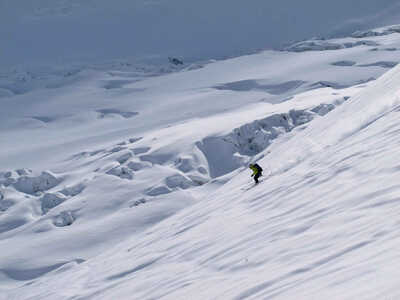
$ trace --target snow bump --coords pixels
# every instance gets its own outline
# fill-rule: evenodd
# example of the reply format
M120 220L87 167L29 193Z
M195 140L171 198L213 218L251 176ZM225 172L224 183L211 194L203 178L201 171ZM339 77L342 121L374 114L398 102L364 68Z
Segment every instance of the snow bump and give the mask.
M60 193L47 193L39 200L41 203L41 207L43 214L47 214L51 209L59 205L68 199L64 194Z
M262 80L242 80L240 81L232 82L216 86L213 87L218 90L244 91L249 91L258 90L267 92L273 95L279 95L284 94L290 91L292 91L302 86L306 81L297 80L274 84L263 83Z
M64 211L62 212L54 218L53 223L55 226L60 227L64 227L72 225L76 219L72 211Z
M338 61L331 64L334 66L340 66L344 67L353 66L357 63L353 61L344 60L342 61Z
M58 178L52 173L48 171L44 171L41 175L37 176L20 176L17 180L13 185L15 189L21 192L29 194L36 194L37 192L41 192L46 191L58 185L62 180Z

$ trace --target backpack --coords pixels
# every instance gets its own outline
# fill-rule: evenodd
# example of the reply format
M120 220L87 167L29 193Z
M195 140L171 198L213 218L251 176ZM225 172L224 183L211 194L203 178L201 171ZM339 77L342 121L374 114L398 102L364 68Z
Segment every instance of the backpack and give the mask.
M257 164L254 165L260 173L264 170Z

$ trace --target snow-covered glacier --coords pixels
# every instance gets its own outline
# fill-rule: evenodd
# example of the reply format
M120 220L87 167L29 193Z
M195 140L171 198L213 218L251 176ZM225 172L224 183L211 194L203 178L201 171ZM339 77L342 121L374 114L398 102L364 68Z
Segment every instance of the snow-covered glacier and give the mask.
M334 299L399 299L398 250L399 179L400 97L400 34L395 25L331 40L314 39L297 43L281 51L262 51L255 54L190 66L174 67L131 65L123 62L69 65L63 68L2 71L0 84L0 299ZM254 161L264 168L262 183L254 186L247 166Z

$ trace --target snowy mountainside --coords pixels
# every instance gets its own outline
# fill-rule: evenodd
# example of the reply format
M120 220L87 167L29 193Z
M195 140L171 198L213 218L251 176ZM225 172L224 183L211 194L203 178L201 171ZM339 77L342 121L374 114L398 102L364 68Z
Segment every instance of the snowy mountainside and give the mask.
M396 242L396 220L393 216L398 212L396 174L399 69L388 70L400 61L400 37L397 31L386 28L387 34L363 34L361 44L359 35L339 40L326 40L328 44L352 43L352 47L304 48L293 51L270 51L207 64L197 70L184 70L158 76L153 72L139 72L134 68L88 68L58 79L58 85L46 85L54 80L45 76L41 83L19 94L5 93L0 99L0 228L0 299L113 299L117 297L139 299L213 299L326 298L329 293L332 299L374 298L381 296L396 297L396 271L389 266L397 257L392 247ZM264 182L253 188L246 166L256 159L265 169ZM362 283L381 276L388 279L365 287Z
M398 120L400 69L396 68L339 109L311 124L288 141L284 139L271 146L268 156L259 162L270 167L273 174L260 185L246 191L241 188L248 183L248 175L243 172L225 185L196 204L137 236L84 263L72 261L41 279L24 286L19 290L10 291L8 295L17 299L23 294L44 299L112 299L117 297L131 299L267 299L315 299L319 298L340 299L359 299L396 298L400 296L397 289L399 272L394 263L398 258L396 247L398 240L398 190L396 161L398 146L392 141L398 139L399 124ZM347 129L348 122L339 122L344 112L345 120L352 115L364 115L363 119L356 118L352 123L354 130ZM290 145L305 145L306 153ZM294 161L287 160L288 156L300 158ZM375 95L382 95L377 103ZM282 158L282 147L287 154ZM321 149L316 149L313 145L320 145Z

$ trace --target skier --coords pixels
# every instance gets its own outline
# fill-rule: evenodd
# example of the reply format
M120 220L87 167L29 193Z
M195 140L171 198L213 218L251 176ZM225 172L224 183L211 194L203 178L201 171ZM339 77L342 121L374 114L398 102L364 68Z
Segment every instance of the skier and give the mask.
M256 184L260 183L259 182L258 178L262 176L262 172L263 170L257 163L255 164L250 164L249 167L253 172L254 173L250 176L254 177L255 183Z

